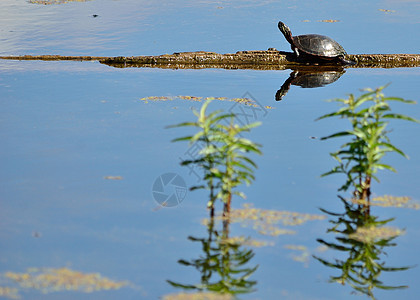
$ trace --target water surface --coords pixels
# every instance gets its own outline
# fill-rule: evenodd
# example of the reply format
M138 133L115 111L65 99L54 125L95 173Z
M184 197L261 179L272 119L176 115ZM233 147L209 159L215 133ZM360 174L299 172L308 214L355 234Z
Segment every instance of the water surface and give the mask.
M293 85L282 101L275 101L275 94L291 71L218 70L168 70L135 68L117 69L93 62L2 61L0 63L0 134L1 184L0 192L1 218L0 241L1 249L0 272L24 272L29 268L67 268L88 273L97 273L116 281L130 280L131 285L117 290L91 293L75 292L80 299L153 299L179 291L167 284L166 279L192 284L199 282L199 272L176 263L180 259L192 259L200 255L201 248L187 240L188 236L204 237L207 231L199 222L209 214L205 209L207 194L200 192L189 192L181 204L173 208L161 208L152 198L153 181L163 173L174 172L181 175L189 186L197 183L197 178L179 165L180 158L185 157L189 145L169 141L187 133L180 129L165 129L165 126L193 119L191 107L199 108L201 103L177 98L171 101L141 101L144 97L157 96L173 97L182 96L239 98L250 95L263 106L273 106L257 118L264 123L249 136L263 145L263 157L255 157L258 167L255 184L244 189L249 202L260 208L320 214L319 207L334 211L343 210L335 194L344 179L339 176L319 178L335 164L328 154L341 145L338 141L324 142L318 139L346 126L345 121L334 120L314 121L318 117L338 107L324 100L359 92L360 88L380 86L391 82L385 94L418 100L419 68L383 69L349 69L336 82L321 88L307 90ZM112 56L147 55L202 50L222 53L273 47L287 51L289 46L277 29L277 20L283 20L297 34L313 32L328 35L339 41L349 53L416 53L420 47L415 35L419 30L417 1L388 1L340 3L324 1L314 6L311 1L256 2L252 1L173 1L154 4L144 1L94 1L49 5L39 5L17 0L7 0L0 3L0 55L42 54ZM334 257L334 251L319 253L317 238L328 238L325 232L329 225L326 220L311 222L295 229L298 234L273 237L254 236L274 242L274 246L255 248L252 265L260 264L252 279L257 280L257 291L242 298L275 299L352 299L350 287L326 282L333 272L312 258L303 263L293 260L287 244L305 245L312 254ZM398 170L397 174L383 171L379 174L381 182L372 187L375 194L407 195L420 201L418 141L419 125L395 121L391 139L410 156L410 161L393 154L385 159ZM388 250L387 264L399 266L418 264L419 233L418 210L375 207L375 213L383 218L395 217L394 226L406 229L406 234L396 239L397 246ZM379 299L416 299L419 292L419 269L383 275L382 279L389 284L407 284L409 289L376 293ZM74 299L75 293L64 291L46 294L30 289L19 289L23 299ZM420 118L419 106L395 105L397 112ZM211 104L211 108L231 109L235 102L219 101ZM234 225L231 232L239 234L251 232ZM245 201L234 198L234 207L239 208ZM108 176L121 176L122 180L105 179ZM335 23L317 22L331 19L340 21ZM11 285L3 276L1 285ZM388 9L396 12L383 12L378 9Z

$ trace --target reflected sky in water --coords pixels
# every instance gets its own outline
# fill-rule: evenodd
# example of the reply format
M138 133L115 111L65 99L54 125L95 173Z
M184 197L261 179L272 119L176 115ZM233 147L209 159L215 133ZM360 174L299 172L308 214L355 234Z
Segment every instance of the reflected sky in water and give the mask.
M0 138L3 142L0 148L0 246L1 252L0 271L22 272L31 267L69 268L89 273L98 272L113 280L129 280L134 286L116 291L76 295L84 299L155 299L174 290L164 281L197 282L197 272L178 266L177 259L197 257L202 249L187 240L188 236L205 236L207 230L198 224L206 215L206 193L190 192L178 208L162 209L152 198L151 189L154 179L165 172L177 172L190 185L196 184L196 178L179 166L179 159L189 150L186 144L170 142L173 138L187 134L181 129L164 130L165 126L193 119L191 107L199 107L202 103L177 100L145 103L141 98L153 96L243 97L247 92L261 104L274 107L261 120L264 124L253 131L250 137L263 145L263 156L254 158L258 165L255 184L243 190L255 207L319 214L319 206L335 212L343 209L335 193L344 179L339 177L318 178L335 164L328 154L341 144L335 141L321 142L319 138L345 126L337 120L313 121L338 107L323 100L358 92L359 88L380 86L392 82L384 94L418 100L419 68L383 69L348 69L336 82L317 89L304 89L293 85L281 102L275 102L275 95L292 71L206 70L116 69L94 62L0 61ZM153 3L146 1L94 1L45 6L19 1L0 1L0 54L141 55L201 50L223 52L274 47L289 52L289 46L276 27L279 18L289 25L294 34L319 33L331 36L342 44L349 53L418 53L419 44L413 35L419 31L419 4L415 1L391 1L335 3L324 1L312 6L310 1L257 2L247 1L176 1ZM252 264L260 264L255 274L258 292L243 298L282 299L349 299L350 288L326 283L331 271L311 259L306 265L293 260L285 244L304 245L314 254L318 246L315 238L326 238L327 221L317 221L299 229L299 235L275 237L275 246L256 249ZM380 172L381 183L371 189L378 195L408 195L420 201L418 142L419 125L393 122L392 141L410 156L410 161L393 154L385 160L396 167L399 173ZM398 246L389 250L387 264L392 265L419 265L420 235L417 210L375 208L375 213L383 218L396 217L395 226L406 229L406 234L397 239ZM419 268L384 276L384 282L410 285L408 290L378 293L378 299L417 299ZM36 292L21 292L25 299L74 299L75 294L62 292L44 295ZM419 105L406 107L396 104L395 110L420 119ZM233 102L211 103L211 108L230 109ZM109 180L105 176L121 176L123 180ZM316 22L328 19L341 20L335 23ZM242 201L234 198L234 207L241 207ZM396 10L387 14L377 9Z
M418 53L418 41L409 34L420 29L418 14L420 7L418 2L384 1L368 2L343 2L339 4L323 1L314 6L311 1L257 1L164 1L158 3L134 0L116 1L107 0L49 5L30 4L23 0L5 0L0 3L0 55L21 54L102 55L110 56L153 55L183 51L205 50L225 53L255 49L264 50L271 47L288 51L289 47L275 25L280 19L289 26L294 34L318 33L330 36L342 44L348 53ZM319 22L323 20L339 20L334 23ZM391 11L385 12L378 9Z

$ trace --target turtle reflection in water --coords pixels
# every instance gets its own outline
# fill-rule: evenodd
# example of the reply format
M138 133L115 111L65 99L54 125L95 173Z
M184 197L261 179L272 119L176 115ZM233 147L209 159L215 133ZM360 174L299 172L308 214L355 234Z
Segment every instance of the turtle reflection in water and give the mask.
M337 63L344 65L354 65L356 62L349 61L344 58L347 53L339 43L329 37L317 34L310 34L295 36L293 36L289 27L280 21L278 24L278 28L283 34L285 38L290 44L293 51L298 59L307 62L315 61L314 62L326 63L330 62Z
M342 68L329 69L323 70L319 68L315 69L311 68L312 69L297 70L293 70L289 77L277 92L275 97L276 101L280 101L286 95L289 90L291 85L295 85L304 88L315 88L324 86L332 83L339 79L346 71Z

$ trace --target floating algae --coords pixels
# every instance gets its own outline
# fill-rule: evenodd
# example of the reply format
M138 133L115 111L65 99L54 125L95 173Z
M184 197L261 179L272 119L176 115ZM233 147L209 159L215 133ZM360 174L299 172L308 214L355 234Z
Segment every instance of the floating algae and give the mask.
M3 276L17 283L22 288L30 288L38 290L44 293L47 293L61 291L69 291L90 292L104 290L116 290L128 285L129 281L114 281L108 278L104 277L98 273L85 273L65 268L31 268L24 273L6 272Z

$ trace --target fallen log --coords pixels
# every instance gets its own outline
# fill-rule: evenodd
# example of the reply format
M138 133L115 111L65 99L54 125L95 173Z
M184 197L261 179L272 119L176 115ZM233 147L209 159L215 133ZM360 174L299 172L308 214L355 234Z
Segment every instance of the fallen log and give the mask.
M196 52L184 52L154 56L111 57L77 56L41 55L32 56L28 55L18 56L0 56L0 59L27 60L46 60L48 61L57 60L90 61L95 60L107 65L120 68L131 67L163 68L174 69L194 69L213 68L238 69L278 70L294 68L307 65L314 65L314 63L308 63L297 61L293 53L279 51L273 48L267 50L241 51L231 54L221 54L213 52L198 51ZM346 59L357 63L346 68L387 68L416 67L420 67L420 54L348 54Z

